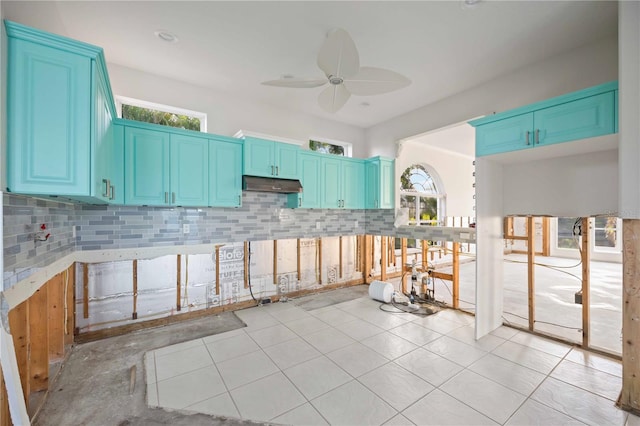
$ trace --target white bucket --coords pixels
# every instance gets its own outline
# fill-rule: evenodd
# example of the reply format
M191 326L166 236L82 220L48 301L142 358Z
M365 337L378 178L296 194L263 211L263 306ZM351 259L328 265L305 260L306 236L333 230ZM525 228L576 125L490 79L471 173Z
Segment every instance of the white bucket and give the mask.
M370 284L369 289L369 295L372 299L380 301L386 303L390 303L394 292L394 288L391 283L375 280Z

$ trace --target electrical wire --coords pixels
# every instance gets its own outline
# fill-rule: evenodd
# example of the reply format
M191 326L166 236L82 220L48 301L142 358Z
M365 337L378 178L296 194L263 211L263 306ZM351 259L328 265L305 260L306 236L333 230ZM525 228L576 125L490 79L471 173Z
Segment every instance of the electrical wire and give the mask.
M534 323L538 323L550 325L562 328L576 330L580 331L584 330L582 328L566 326L550 322L543 321L539 320L534 320ZM509 312L504 311L505 314L511 315L527 321L528 321L528 318L520 315ZM512 324L503 316L502 317L508 324Z
M248 255L247 264L248 272L247 270L248 281L248 285L252 299L256 302L258 306L259 302L255 297L252 290L251 279L251 260L250 262L251 256L251 243L252 242L248 241Z

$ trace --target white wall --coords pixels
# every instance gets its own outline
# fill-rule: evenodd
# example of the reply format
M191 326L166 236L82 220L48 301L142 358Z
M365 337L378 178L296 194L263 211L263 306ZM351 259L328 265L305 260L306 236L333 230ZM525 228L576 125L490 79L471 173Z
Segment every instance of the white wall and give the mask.
M503 111L606 82L618 79L618 50L616 38L608 38L601 41L531 65L512 73L498 77L482 85L426 106L367 129L366 134L368 156L378 155L393 156L395 147L393 143L399 140L481 116Z
M626 219L635 219L640 218L640 124L640 73L640 2L619 2L619 50L620 62L619 85L619 153L620 157L619 178L620 185L619 210L619 217Z
M615 214L618 207L618 150L605 151L571 156L550 158L528 162L504 165L503 173L504 179L504 215L529 215L565 217L579 217L609 214Z
M364 144L364 130L358 127L327 120L293 111L241 99L209 89L147 73L110 63L108 69L114 95L118 95L207 113L207 132L228 136L233 136L239 129L308 142L309 136L318 136L353 144L353 157L364 158L367 153Z
M396 161L395 183L398 188L400 177L406 168L417 163L426 164L434 168L442 180L446 193L446 216L452 216L475 217L473 196L475 192L473 185L474 180L473 176L474 168L472 158L426 145L419 142L407 141L403 143ZM396 205L399 205L399 194L396 190Z

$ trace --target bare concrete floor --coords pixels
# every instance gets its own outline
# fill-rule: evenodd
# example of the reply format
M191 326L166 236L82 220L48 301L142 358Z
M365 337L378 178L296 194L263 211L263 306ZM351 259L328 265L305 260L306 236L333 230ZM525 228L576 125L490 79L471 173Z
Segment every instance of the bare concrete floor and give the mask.
M223 314L185 322L88 343L76 345L52 386L46 401L34 422L35 425L199 425L248 425L257 423L182 411L173 411L147 407L145 376L143 358L146 351L244 327L244 323L234 313L228 312ZM368 286L362 285L298 298L296 304L304 309L311 310L354 299L367 294ZM134 391L130 396L130 368L136 365L136 382Z

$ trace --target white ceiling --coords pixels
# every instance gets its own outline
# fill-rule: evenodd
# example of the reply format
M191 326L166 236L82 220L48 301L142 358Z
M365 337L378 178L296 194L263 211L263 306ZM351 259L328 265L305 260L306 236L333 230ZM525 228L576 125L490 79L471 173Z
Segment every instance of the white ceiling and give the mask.
M617 34L617 2L576 1L560 2L520 1L485 1L472 8L465 7L461 1L315 2L249 2L185 1L141 2L2 1L5 18L104 47L108 62L180 80L260 103L282 107L366 128L469 88L547 57ZM317 53L328 31L338 26L349 32L359 50L361 65L392 69L412 79L412 85L397 92L370 97L352 97L344 108L335 114L324 113L316 103L317 95L322 89L289 89L264 86L260 82L289 74L299 77L323 77L316 64ZM162 42L152 34L160 28L178 35L179 43Z
M407 139L407 142L427 145L438 149L457 153L470 158L475 158L475 129L470 125L466 123L462 123L457 125L452 126Z

